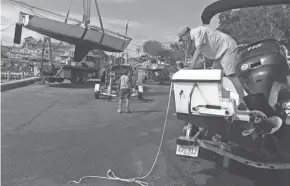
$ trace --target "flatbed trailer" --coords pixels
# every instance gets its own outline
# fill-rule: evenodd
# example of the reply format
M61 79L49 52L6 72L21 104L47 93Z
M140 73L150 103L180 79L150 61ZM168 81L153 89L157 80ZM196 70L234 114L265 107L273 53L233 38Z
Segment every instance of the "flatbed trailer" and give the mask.
M48 41L49 45L50 61L52 61L52 56L51 43L50 38L45 37L44 39L42 55L42 66L41 68L43 72L41 75L44 76L44 80L49 81L47 82L52 83L56 82L61 83L66 79L70 80L71 84L83 84L87 82L87 80L93 77L101 78L102 77L105 70L101 70L106 68L105 66L103 67L97 66L99 67L95 68L91 67L86 64L86 61L78 63L75 64L77 65L60 65L60 66L53 64L55 63L50 62L49 66L50 66L47 70L47 72L45 72L43 64L43 60L46 41ZM99 66L100 64L101 63L96 62Z
M100 68L92 68L77 66L63 65L58 69L57 69L54 67L52 67L54 72L56 72L54 75L50 76L46 76L46 80L51 83L57 82L60 83L64 81L65 79L70 80L71 84L82 84L88 82L86 81L92 77L96 77L100 78Z

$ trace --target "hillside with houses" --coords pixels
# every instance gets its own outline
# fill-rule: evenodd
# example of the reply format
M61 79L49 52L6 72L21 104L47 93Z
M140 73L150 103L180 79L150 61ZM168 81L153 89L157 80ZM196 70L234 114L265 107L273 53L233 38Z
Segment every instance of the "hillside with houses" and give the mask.
M25 38L23 43L22 46L1 46L1 48L4 53L2 55L4 54L6 58L15 59L32 59L30 60L35 61L39 58L41 58L44 41L41 39L37 40L30 36L26 38ZM66 43L60 42L52 42L51 44L53 60L56 61L60 60L62 55L64 55L67 51L72 50L74 50L74 46ZM48 60L49 58L49 47L47 42L45 47L44 54L44 59Z
M44 66L49 66L50 52L48 41L44 44L43 38L38 40L30 36L25 38L21 46L17 45L11 46L5 46L1 44L1 73L2 79L6 78L8 72L15 74L24 72L28 76L34 76L39 74L42 58L42 53L44 48L43 62ZM55 42L51 41L52 62L54 65L58 65L65 64L72 60L74 56L74 46L63 42ZM94 65L98 63L107 62L108 60L108 55L101 51L93 50L84 58L83 63L88 61ZM19 75L15 75L18 76L12 79L17 79Z

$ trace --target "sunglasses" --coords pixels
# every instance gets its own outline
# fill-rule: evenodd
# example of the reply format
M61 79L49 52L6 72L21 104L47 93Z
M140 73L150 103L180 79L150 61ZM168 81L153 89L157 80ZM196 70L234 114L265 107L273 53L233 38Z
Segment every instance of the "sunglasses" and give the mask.
M183 41L187 41L188 39L188 35L186 34L184 34L180 37L179 42Z

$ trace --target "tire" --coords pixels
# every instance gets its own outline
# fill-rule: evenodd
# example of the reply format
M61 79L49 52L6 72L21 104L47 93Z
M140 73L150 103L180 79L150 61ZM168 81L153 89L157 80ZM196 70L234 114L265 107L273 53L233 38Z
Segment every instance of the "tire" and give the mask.
M57 77L56 82L61 83L64 81L64 78L58 78Z
M99 99L100 95L100 91L98 91L94 93L95 99Z
M53 77L48 77L47 81L50 83L53 83L57 80Z
M138 93L138 98L139 100L143 100L143 94L142 93Z
M88 79L88 74L84 72L80 74L82 75L81 76L80 83L82 84L86 84Z
M76 83L79 84L83 84L83 76L82 72L76 72Z
M80 80L79 74L75 72L71 74L73 75L72 76L70 80L71 84L78 84Z
M108 100L110 101L114 98L111 96L112 95L108 96Z

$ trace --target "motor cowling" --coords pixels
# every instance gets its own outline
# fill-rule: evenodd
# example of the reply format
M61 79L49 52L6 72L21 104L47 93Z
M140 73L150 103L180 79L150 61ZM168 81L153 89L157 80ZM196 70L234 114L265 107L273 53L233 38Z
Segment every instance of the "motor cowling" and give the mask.
M241 51L238 57L238 61L237 65L236 70L237 75L245 91L250 95L263 94L267 101L270 93L274 82L279 82L284 83L287 81L286 78L290 73L289 67L287 63L287 57L284 48L280 45L278 41L273 39L269 39L254 43L249 45Z

